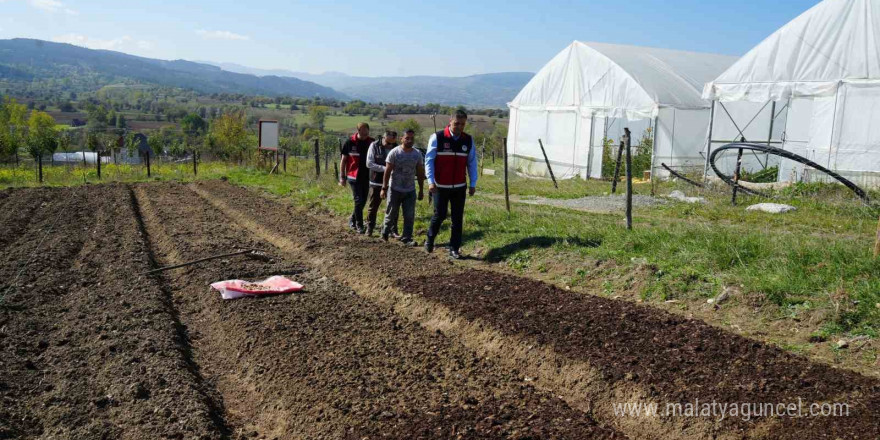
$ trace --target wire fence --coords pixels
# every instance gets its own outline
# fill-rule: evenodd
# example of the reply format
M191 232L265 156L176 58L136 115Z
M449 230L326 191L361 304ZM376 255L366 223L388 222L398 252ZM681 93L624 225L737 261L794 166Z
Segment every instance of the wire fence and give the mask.
M133 182L151 180L172 180L187 181L199 178L218 178L241 169L254 169L281 174L295 175L315 179L314 156L278 155L277 160L274 154L268 152L251 155L241 161L218 158L207 154L196 156L195 164L191 154L184 157L152 156L149 165L139 158L138 162L131 163L109 156L101 156L100 172L96 160L98 156L92 152L79 151L63 153L65 160L57 160L59 155L45 155L42 159L42 181L39 161L30 156L19 156L18 160L7 160L0 163L0 188L7 187L62 186L115 182ZM321 159L321 177L334 172L333 160L328 155L327 160Z

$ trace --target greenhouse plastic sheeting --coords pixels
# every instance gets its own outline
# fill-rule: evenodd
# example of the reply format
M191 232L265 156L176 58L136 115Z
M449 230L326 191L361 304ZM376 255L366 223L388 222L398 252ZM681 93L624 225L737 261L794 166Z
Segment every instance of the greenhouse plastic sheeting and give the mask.
M659 155L666 157L671 164L699 164L709 121L709 103L700 96L704 83L714 78L735 61L735 57L671 50L575 41L544 66L509 105L511 116L508 138L508 149L511 156L511 168L528 174L544 176L548 175L538 139L542 141L548 159L558 178L585 177L601 177L603 138L619 140L623 127L630 127L635 142L656 119L662 133L658 135Z
M778 106L789 105L784 116L777 119L774 131L781 126L785 134L774 135L774 139L784 140L782 147L836 171L860 185L880 186L880 128L876 121L880 120L880 0L825 0L781 28L750 51L704 88L703 98L720 101L729 111L743 113L736 120L741 124L753 117L744 108L776 100ZM811 171L799 164L781 161L779 181L812 181ZM768 138L759 132L770 122L766 116L759 116L754 127L759 134L745 136L751 141L759 142ZM727 117L716 109L713 139L722 139L717 133L719 121Z

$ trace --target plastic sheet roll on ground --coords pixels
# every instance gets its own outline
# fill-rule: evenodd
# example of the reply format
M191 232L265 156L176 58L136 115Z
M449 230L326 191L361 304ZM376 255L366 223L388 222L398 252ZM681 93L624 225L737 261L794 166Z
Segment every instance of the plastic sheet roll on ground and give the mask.
M239 280L230 280L212 283L210 287L220 292L223 299L228 300L247 297L284 294L301 291L305 287L298 283L292 281L282 276L273 276L261 282L250 282Z

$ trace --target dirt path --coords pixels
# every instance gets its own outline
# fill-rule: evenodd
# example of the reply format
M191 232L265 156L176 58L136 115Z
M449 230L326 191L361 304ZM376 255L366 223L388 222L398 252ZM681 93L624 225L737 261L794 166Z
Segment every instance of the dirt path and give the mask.
M599 427L588 415L573 409L552 394L539 391L515 372L509 371L440 333L429 331L394 314L393 310L357 295L350 288L299 262L288 251L235 224L223 211L215 208L184 185L139 185L135 191L156 256L162 264L173 264L238 248L260 248L276 258L270 263L230 258L214 263L172 271L165 276L193 346L194 360L223 395L226 419L237 435L284 439L305 438L624 438L613 430ZM308 287L305 293L254 300L221 301L218 294L207 289L208 282L234 277L257 279L285 272Z
M148 267L148 256L139 231L129 191L119 184L61 189L27 189L15 191L4 204L4 216L0 224L4 249L0 257L0 294L7 293L0 306L0 368L5 374L0 380L0 438L47 438L70 439L99 438L132 439L157 438L221 438L224 434L212 416L211 395L188 367L185 349L177 335L172 312L159 286L138 274Z
M265 199L247 190L217 182L193 185L194 190L242 227L294 255L300 255L311 266L330 276L345 277L359 293L394 308L395 312L427 328L441 330L479 352L523 373L536 385L563 397L569 403L635 438L873 438L880 436L880 415L876 410L880 397L878 381L853 373L836 369L712 327L707 324L627 302L572 294L534 280L468 269L415 251L344 234L337 221L313 217L309 213ZM724 403L844 402L850 404L850 417L765 418L716 420L711 418L630 418L613 416L612 402L634 401L684 404L697 400Z

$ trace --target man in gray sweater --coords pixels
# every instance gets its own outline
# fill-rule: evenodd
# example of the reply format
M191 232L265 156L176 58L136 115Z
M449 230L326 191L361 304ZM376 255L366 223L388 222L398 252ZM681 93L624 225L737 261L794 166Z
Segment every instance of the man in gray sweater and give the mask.
M423 200L423 184L425 177L424 157L417 149L413 148L415 133L410 128L404 135L402 145L395 148L389 153L386 159L386 168L383 180L381 196L387 199L386 213L382 233L382 238L387 241L393 225L396 225L400 209L403 208L404 225L401 241L408 245L414 246L418 244L413 240L416 200ZM418 178L418 195L416 192L415 179Z

